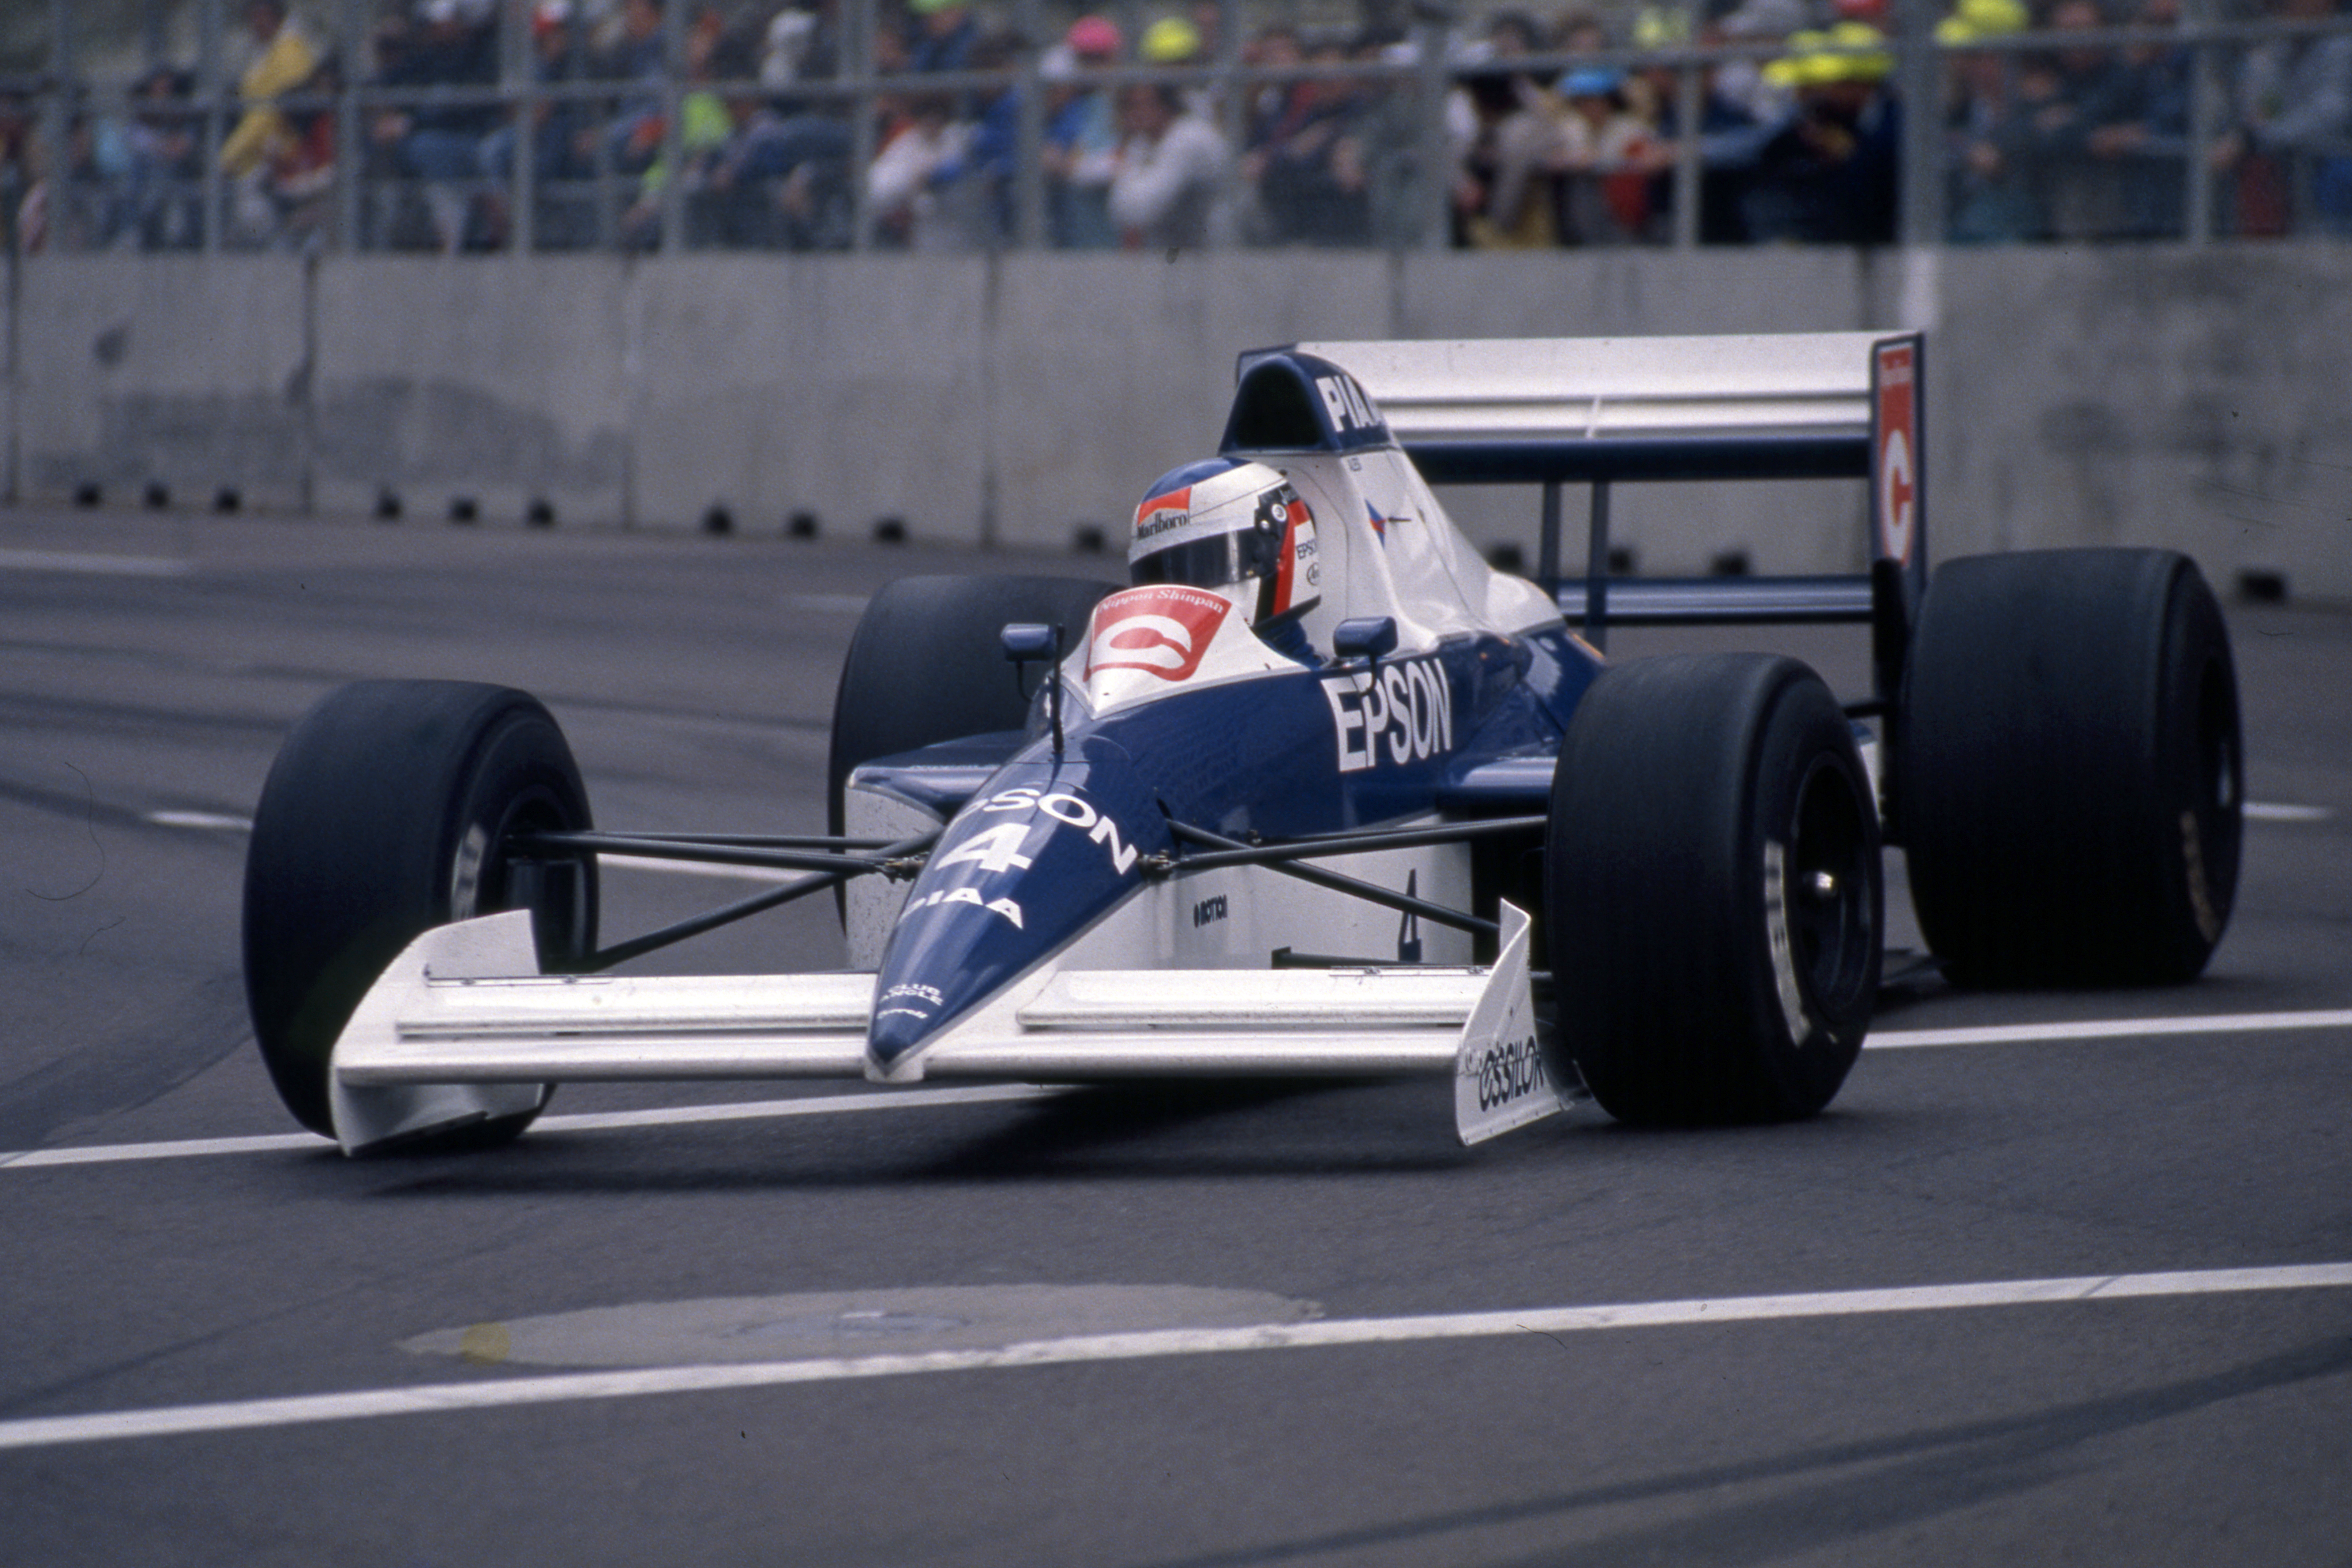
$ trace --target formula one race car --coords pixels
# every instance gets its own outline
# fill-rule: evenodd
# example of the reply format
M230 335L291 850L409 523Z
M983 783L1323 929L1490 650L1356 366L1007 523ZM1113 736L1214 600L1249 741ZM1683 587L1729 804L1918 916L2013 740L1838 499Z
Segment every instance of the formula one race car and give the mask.
M1219 456L1165 475L1136 513L1130 588L1040 577L907 578L875 597L850 644L835 702L826 837L626 834L595 830L572 754L546 710L522 692L456 683L366 682L331 694L289 735L259 802L247 874L244 952L256 1037L288 1108L352 1152L420 1139L488 1141L521 1131L562 1080L827 1076L1063 1082L1187 1075L1449 1074L1465 1143L1589 1096L1629 1121L1700 1123L1806 1117L1830 1102L1857 1057L1882 981L1882 844L1904 847L1922 931L1949 977L1974 985L2159 984L2198 974L2229 919L2241 842L2239 721L2231 657L2216 602L2190 561L2159 550L2063 551L1959 559L1927 574L1921 339L1832 336L1299 345L1244 354ZM1869 569L1846 578L1608 579L1608 487L1620 480L1837 476L1870 480ZM851 971L728 977L613 976L614 964L793 898L839 889ZM1793 621L1867 625L1876 691L1843 704L1801 663L1771 655L1674 656L1611 666L1601 651L1612 624ZM597 863L614 855L798 869L797 879L680 926L598 947ZM1540 585L1492 570L1445 517L1430 483L1533 483L1545 496ZM1559 580L1559 499L1565 482L1592 487L1587 574Z

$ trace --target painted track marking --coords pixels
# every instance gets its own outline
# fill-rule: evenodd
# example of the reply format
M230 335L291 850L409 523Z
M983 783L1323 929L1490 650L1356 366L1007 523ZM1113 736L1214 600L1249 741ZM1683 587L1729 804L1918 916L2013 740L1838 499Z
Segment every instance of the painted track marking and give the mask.
M2131 1037L2216 1033L2283 1031L2352 1027L2352 1009L2103 1020L1941 1029L1874 1032L1865 1038L1865 1048L1894 1048L2004 1044L2033 1041Z
M194 563L185 560L23 549L0 549L0 571L8 571L158 577L185 575L194 570Z
M531 1134L692 1124L1044 1099L1067 1092L1058 1086L984 1085L977 1087L811 1096L783 1100L541 1117L533 1125ZM297 1133L0 1152L0 1168L34 1168L240 1153L295 1151L325 1152L335 1147L331 1140L306 1132Z
M753 875L780 880L801 873L778 872L758 868L732 868L703 862L667 861L628 857L609 857L602 862L606 868L635 865L652 869L697 872L707 875ZM155 810L142 815L152 825L203 830L251 830L250 818L197 810ZM2313 823L2330 819L2335 813L2328 806L2249 801L2242 809L2249 820L2278 822ZM0 552L0 569L5 569L5 552Z
M2330 808L2317 805L2249 801L2242 807L2247 819L2261 821L2311 823L2326 820L2334 815Z
M153 826L200 831L250 832L253 825L250 817L195 810L157 810L142 813L142 819Z
M1890 1049L2225 1033L2252 1033L2352 1027L2352 1009L2086 1021L1874 1033L1865 1039L1865 1048ZM979 1087L815 1096L785 1100L542 1117L533 1131L592 1131L662 1126L1045 1098L1067 1091L1062 1086L985 1085ZM0 1152L0 1168L32 1168L226 1154L324 1149L330 1142L309 1132Z
M1027 1342L991 1349L562 1374L0 1421L0 1450L41 1448L80 1443L285 1426L336 1421L897 1376L1265 1351L1354 1346L1736 1322L1811 1319L2116 1300L2176 1298L2352 1287L2352 1263L2077 1277L1966 1284L1274 1324L1249 1328L1158 1331Z

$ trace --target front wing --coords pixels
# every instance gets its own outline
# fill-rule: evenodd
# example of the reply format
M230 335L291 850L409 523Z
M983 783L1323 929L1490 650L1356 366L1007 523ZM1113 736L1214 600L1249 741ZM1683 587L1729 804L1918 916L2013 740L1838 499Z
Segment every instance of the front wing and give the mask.
M517 910L435 929L413 941L364 997L332 1050L331 1089L337 1139L350 1153L533 1110L553 1082L866 1077L875 976L865 973L728 976L551 976L539 974L529 913ZM1070 1082L1172 1077L1359 1077L1420 1072L1454 1075L1457 1134L1474 1143L1580 1098L1571 1068L1538 1040L1528 985L1527 918L1507 905L1501 956L1489 969L1067 970L1046 964L944 1033L896 1081L919 1078Z

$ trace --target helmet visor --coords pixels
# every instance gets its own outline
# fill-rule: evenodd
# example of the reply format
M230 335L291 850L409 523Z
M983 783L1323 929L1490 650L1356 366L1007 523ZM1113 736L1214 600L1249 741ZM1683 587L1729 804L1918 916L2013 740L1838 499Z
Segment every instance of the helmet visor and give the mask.
M1253 525L1230 532L1174 544L1144 556L1131 563L1131 581L1139 586L1170 583L1211 589L1225 587L1265 575L1273 567L1272 536Z

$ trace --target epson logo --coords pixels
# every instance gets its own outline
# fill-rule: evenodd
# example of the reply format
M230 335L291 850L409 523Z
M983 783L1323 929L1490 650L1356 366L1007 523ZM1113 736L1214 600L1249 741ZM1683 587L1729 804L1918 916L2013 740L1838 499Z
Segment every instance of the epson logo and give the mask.
M1433 657L1386 661L1370 668L1324 678L1321 684L1335 720L1338 770L1343 773L1368 769L1384 762L1400 765L1450 752L1454 746L1452 704L1443 665Z

